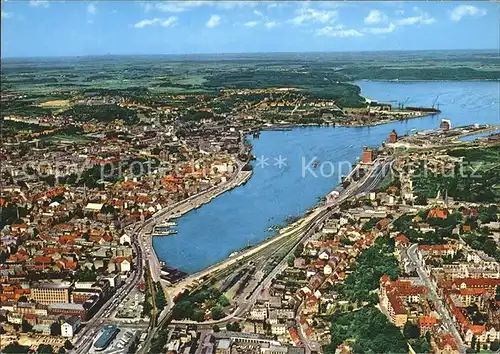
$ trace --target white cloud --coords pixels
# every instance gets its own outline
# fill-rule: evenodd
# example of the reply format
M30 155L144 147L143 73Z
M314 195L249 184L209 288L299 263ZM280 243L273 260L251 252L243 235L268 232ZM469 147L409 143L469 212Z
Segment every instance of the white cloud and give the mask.
M6 12L2 10L1 13L1 19L7 19L12 17L12 13L10 12Z
M214 28L215 27L219 24L220 24L221 17L218 15L212 15L209 19L206 24L206 27L210 28Z
M483 9L470 5L460 5L456 7L450 12L450 19L455 22L456 22L460 21L463 17L470 16L475 17L479 17L483 16L487 14L487 10Z
M371 10L368 15L364 20L365 23L368 24L375 24L386 21L387 20L387 16L385 14L378 10Z
M245 23L244 22L244 26L250 28L257 26L259 23L259 21L249 21Z
M187 11L193 8L199 7L207 4L206 3L205 1L164 1L166 2L161 2L156 4L156 8L161 11L166 12L172 12L177 13Z
M336 26L327 26L320 29L316 30L316 35L321 36L328 36L345 38L346 37L360 37L364 36L364 34L354 29L345 29L342 25L338 25Z
M287 21L295 25L300 25L305 24L309 22L313 23L315 22L324 23L328 23L333 22L337 19L338 11L320 11L310 8L303 7L297 10L297 16Z
M91 3L87 6L87 13L90 15L95 15L97 12L97 8L95 4Z
M270 29L275 27L278 26L278 22L274 21L270 21L265 23L266 28Z
M426 25L431 24L436 22L435 18L431 17L429 14L425 12L421 14L416 16L413 16L397 20L395 24L403 26L410 25L422 24Z
M396 27L393 23L390 23L389 26L385 27L373 28L367 28L362 31L364 32L374 34L385 34L395 32L393 31L397 28Z
M233 1L218 0L214 1L206 1L205 3L208 5L214 6L220 9L228 10L236 8L248 8L248 7L252 8L258 6L260 1Z
M235 8L254 7L258 5L257 2L249 1L226 1L220 0L214 1L210 1L164 1L157 3L154 7L159 10L165 12L169 12L178 13L192 10L199 7L206 6L215 7L219 9L227 10ZM144 6L145 11L150 11L153 7L146 3Z
M145 28L143 27L158 25L164 27L169 27L173 26L178 22L178 18L176 16L172 16L166 19L155 18L151 19L145 19L136 23L134 26L136 28Z
M254 10L253 13L258 16L260 17L264 17L263 13L257 10Z
M45 0L30 0L29 3L30 6L37 7L41 7L48 8L49 6L49 1Z

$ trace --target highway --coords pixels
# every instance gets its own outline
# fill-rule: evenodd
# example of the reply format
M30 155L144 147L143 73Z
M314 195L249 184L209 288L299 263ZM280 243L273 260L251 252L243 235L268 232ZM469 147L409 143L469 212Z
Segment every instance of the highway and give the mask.
M437 305L437 309L441 317L442 322L454 337L459 347L460 353L465 353L467 348L463 342L461 337L455 325L455 323L452 319L447 308L445 307L441 298L437 293L436 287L429 277L427 273L424 268L425 264L424 260L420 260L417 253L418 248L418 244L412 244L408 249L407 253L412 262L416 267L420 279L424 281L425 285L431 290L431 298L435 301Z
M212 187L207 190L191 196L184 200L173 204L167 208L159 211L149 219L144 222L137 222L124 228L126 233L132 235L134 249L136 254L135 267L133 271L126 281L117 291L85 325L79 333L74 338L74 349L70 352L78 354L84 353L89 349L101 327L108 317L118 306L129 293L141 280L144 274L144 266L148 266L151 272L151 276L155 282L160 280L161 266L159 261L152 247L151 236L146 235L145 231L161 221L163 219L176 210L184 209L186 212L195 206L200 205L220 194L235 187L244 181L249 178L249 172L241 171L246 163L237 161L238 169L231 179L220 185ZM171 298L166 294L170 304L171 306ZM144 246L148 250L145 252Z
M173 296L188 288L197 285L202 278L211 275L264 250L280 241L286 238L301 237L276 267L263 279L261 284L242 305L238 307L234 313L227 317L216 322L223 323L249 311L263 287L268 286L273 278L282 271L288 256L295 248L298 243L307 240L322 223L334 212L333 207L350 197L368 192L376 186L384 176L388 164L392 166L392 161L384 161L381 168L376 167L359 182L352 183L338 199L330 203L319 206L304 218L283 229L281 234L254 247L211 267L192 275L175 285L173 289L164 287L171 308ZM235 187L234 183L240 181L243 164L239 164L237 173L232 178L222 185L213 187L208 190L192 196L165 209L160 211L144 222L128 226L126 231L133 235L133 241L137 256L136 268L122 289L113 296L99 311L78 335L74 352L78 354L82 353L89 348L104 319L99 318L112 312L143 276L143 267L147 261L154 282L160 280L161 266L152 247L151 236L146 235L145 231L169 216L172 212L186 207L190 208L206 198L213 192L218 195L228 189ZM149 329L148 336L139 352L143 353L148 350L149 344L157 329L162 327L170 318L171 310L165 310L160 317L157 326Z
M107 317L117 308L120 303L137 284L143 278L143 267L137 265L125 282L117 291L101 308L92 318L92 319L86 322L84 327L75 337L73 342L74 346L73 353L79 354L88 351L96 334ZM143 259L141 249L137 238L134 238L133 245L136 251L137 258L135 264L143 264Z

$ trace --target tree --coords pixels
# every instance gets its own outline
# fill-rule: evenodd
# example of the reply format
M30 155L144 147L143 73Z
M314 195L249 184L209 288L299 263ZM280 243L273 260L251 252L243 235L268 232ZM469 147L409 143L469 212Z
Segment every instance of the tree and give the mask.
M19 297L18 302L28 302L28 300L26 296L24 295L23 295Z
M23 319L22 321L22 325L21 327L23 332L31 332L33 327L32 325L27 322L27 321Z
M15 354L24 353L28 353L29 351L29 347L20 345L18 342L14 342L9 344L3 348L2 353L11 353Z
M182 300L174 306L172 313L172 315L174 319L179 319L190 318L192 315L194 311L194 306L192 302L188 300Z
M227 322L226 329L227 331L240 332L241 332L241 328L239 323L238 322L234 322L234 323L229 322L228 324Z
M229 306L230 302L229 301L225 295L221 295L218 300L219 305L223 307Z
M51 345L45 344L40 344L37 350L37 354L50 354L54 353L53 347Z
M374 307L363 307L356 311L332 315L331 342L334 348L337 347L347 339L352 339L356 344L356 348L353 347L354 352L365 353L406 353L408 348L407 343L400 330L389 321L384 314Z
M220 330L219 326L218 325L214 325L212 328L214 332L219 332Z
M301 242L298 246L297 244L296 250L295 248L294 253L295 257L299 257L301 256L304 249L304 246Z
M430 344L431 342L431 334L428 330L425 334L426 341Z
M416 353L427 353L431 352L431 347L429 343L423 338L420 338L416 339L410 340L410 343L413 349Z
M212 308L211 313L213 319L216 320L223 318L225 315L223 308L219 306L216 306Z
M201 322L204 320L204 313L200 310L196 309L198 310L195 310L190 318L194 321Z
M70 340L66 340L64 343L64 348L68 350L69 350L73 349L73 345L71 341Z
M415 199L415 203L418 205L427 205L428 201L427 197L424 195L420 195Z
M404 337L407 339L415 339L420 337L420 331L419 327L411 322L408 321L404 326L403 331Z
M471 340L471 344L470 346L473 350L475 347L476 341L477 339L475 335L474 334Z
M492 342L491 342L490 346L490 350L494 352L497 352L500 348L500 342L498 341L494 341Z
M61 334L61 327L59 322L54 322L53 324L52 322L50 329L52 337L53 336L60 336Z

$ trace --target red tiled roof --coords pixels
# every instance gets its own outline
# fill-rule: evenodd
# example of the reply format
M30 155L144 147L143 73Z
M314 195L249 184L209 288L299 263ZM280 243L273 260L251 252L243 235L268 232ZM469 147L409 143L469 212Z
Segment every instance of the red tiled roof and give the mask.
M297 330L295 327L291 327L293 328L290 328L289 333L292 340L296 345L300 344L300 339L298 335Z
M452 349L457 350L458 350L458 346L455 340L449 332L445 334L437 337L436 339L436 343L438 347L442 350L444 349L446 345L449 345Z
M446 219L448 216L448 212L446 209L442 209L434 208L430 210L427 216L427 218L437 218Z
M473 287L472 288L484 287L482 288L499 286L500 284L500 279L488 278L457 278L453 280L453 284L457 287L460 287L462 283L463 285L464 283L467 288Z
M127 257L116 257L114 261L116 263L121 263L126 260L130 262L129 258Z
M40 264L51 264L53 260L51 257L45 256L36 256L34 259L35 263Z
M459 289L459 294L465 296L469 295L472 296L479 296L484 294L488 291L486 289L482 288L461 288L463 289Z
M420 316L418 320L418 323L419 327L424 328L435 326L436 324L440 323L440 321L434 317L430 316Z
M387 295L392 308L396 314L406 314L406 312L402 303L399 297L393 293L390 293Z
M405 244L409 244L409 239L403 234L399 234L395 239L396 242L399 243Z

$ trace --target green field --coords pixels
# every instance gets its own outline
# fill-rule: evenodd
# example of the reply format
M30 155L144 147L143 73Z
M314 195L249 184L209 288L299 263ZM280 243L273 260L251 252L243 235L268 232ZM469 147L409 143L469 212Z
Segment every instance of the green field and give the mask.
M434 198L439 190L443 193L447 190L449 196L459 200L475 202L500 202L500 176L498 172L500 165L500 145L489 147L477 147L454 149L448 151L448 155L459 158L463 158L463 162L456 164L454 171L450 171L446 173L434 173L426 169L424 163L421 164L415 175L414 182L414 188L417 195L429 198Z
M297 87L314 96L339 99L346 104L354 105L360 104L359 89L346 83L362 79L385 80L472 80L484 79L500 80L500 68L498 53L483 51L423 51L417 52L298 53L201 55L181 56L114 56L42 59L4 59L1 70L2 92L21 92L30 96L22 100L23 106L34 105L50 100L64 100L86 90L121 90L148 89L151 94L168 93L208 93L217 94L220 88L248 88ZM43 113L44 107L30 108L32 113ZM23 111L18 107L7 107L8 113Z

